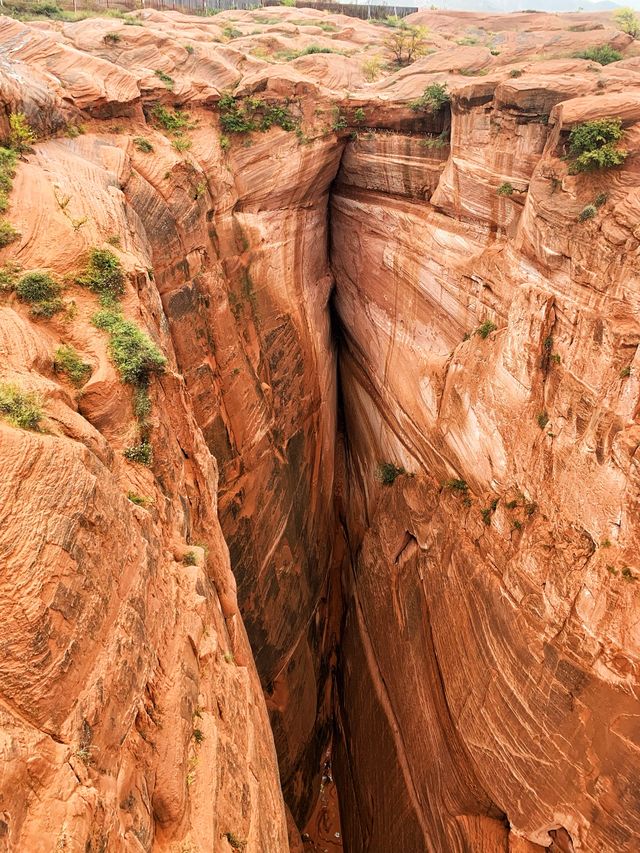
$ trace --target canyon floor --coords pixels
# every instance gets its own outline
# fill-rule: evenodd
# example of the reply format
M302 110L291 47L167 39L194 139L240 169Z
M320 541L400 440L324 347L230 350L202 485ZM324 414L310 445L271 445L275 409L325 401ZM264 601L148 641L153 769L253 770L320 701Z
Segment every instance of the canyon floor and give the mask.
M151 10L71 21L0 17L0 451L0 850L9 853L336 853L538 853L633 853L640 843L640 45L608 15L417 13L407 23L425 28L423 56L394 67L390 40L404 32L394 20L376 23L302 8L271 7L200 17ZM617 134L609 168L577 169L576 132L600 119Z

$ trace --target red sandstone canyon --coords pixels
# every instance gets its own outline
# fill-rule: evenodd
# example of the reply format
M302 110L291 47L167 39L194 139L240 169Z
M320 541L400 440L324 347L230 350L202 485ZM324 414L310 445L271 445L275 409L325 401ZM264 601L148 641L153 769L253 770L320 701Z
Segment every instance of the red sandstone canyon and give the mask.
M490 15L427 10L387 24L284 5L201 17L151 9L116 15L0 17L0 619L0 852L5 853L536 853L633 853L640 848L640 44L611 13ZM420 53L394 66L392 36L420 26Z

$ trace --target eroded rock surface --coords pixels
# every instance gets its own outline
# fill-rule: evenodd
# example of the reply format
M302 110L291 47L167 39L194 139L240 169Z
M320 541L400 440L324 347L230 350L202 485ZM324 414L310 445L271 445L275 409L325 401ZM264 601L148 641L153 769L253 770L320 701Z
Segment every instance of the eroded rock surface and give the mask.
M430 54L398 72L388 70L387 27L310 10L275 8L197 18L148 10L123 19L22 22L0 17L0 131L8 137L10 113L22 113L40 138L18 161L6 216L20 236L2 251L2 264L49 271L63 286L64 311L39 319L9 286L0 291L0 380L43 397L42 431L26 431L0 419L0 558L5 645L0 678L4 778L0 787L0 844L7 850L287 851L322 845L357 851L633 851L640 833L637 776L638 378L638 166L640 72L633 40L604 16L417 14L413 22L427 25ZM77 282L92 246L112 251L128 274L121 312L151 336L168 360L164 371L150 380L152 465L145 467L122 456L138 439L130 389L115 369L106 334L92 324L99 298ZM572 177L565 159L568 132L577 122L619 116L629 156L621 169ZM80 392L53 369L53 354L61 344L73 346L93 370ZM410 105L432 83L446 83L451 101L436 111ZM605 43L625 58L605 67L572 54ZM389 486L380 483L380 464L405 469ZM581 211L597 199L596 214L580 222Z

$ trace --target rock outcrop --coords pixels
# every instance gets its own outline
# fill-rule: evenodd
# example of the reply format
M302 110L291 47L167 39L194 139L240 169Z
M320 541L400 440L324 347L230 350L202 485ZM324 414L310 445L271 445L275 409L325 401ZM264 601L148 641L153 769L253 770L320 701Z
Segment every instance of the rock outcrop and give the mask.
M29 22L0 18L0 134L19 150L4 216L15 231L3 247L0 286L0 391L37 395L42 416L33 431L0 417L0 558L5 645L0 678L3 779L0 785L0 850L285 852L322 846L357 851L634 851L640 831L636 621L639 538L638 307L640 72L632 40L605 16L417 14L412 23L428 25L429 55L392 74L385 26L308 10L276 8L198 18L149 10L123 18ZM567 161L568 132L579 123L601 117L621 119L627 158L621 168L573 176ZM124 375L110 327L133 322L167 362L135 385ZM124 292L113 297L87 285L87 263L96 247L125 272ZM55 282L58 303L40 308L16 284L25 273L43 271ZM76 388L55 359L60 347L72 347L88 368ZM624 53L607 67L572 55L601 44ZM21 115L39 139L16 139L15 116ZM418 101L435 83L443 102Z

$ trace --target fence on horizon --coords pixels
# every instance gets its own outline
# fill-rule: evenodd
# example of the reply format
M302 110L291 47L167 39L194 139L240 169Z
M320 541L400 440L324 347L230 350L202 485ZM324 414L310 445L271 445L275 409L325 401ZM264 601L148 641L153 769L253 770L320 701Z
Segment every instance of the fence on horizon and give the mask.
M74 4L80 12L84 7L94 10L116 10L130 11L148 8L169 11L181 11L186 13L206 15L220 11L239 10L249 10L283 5L277 0L92 0L88 2L67 0L63 4L66 8ZM418 7L410 7L382 4L333 3L320 0L297 0L296 8L309 8L359 18L364 20L382 18L392 15L402 18L418 11Z

